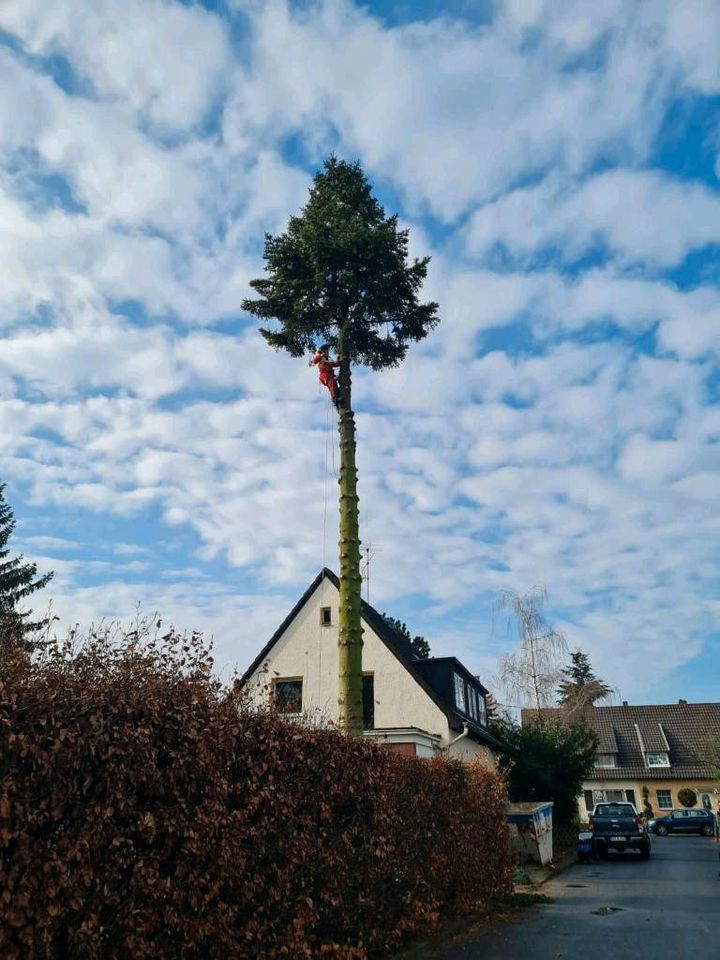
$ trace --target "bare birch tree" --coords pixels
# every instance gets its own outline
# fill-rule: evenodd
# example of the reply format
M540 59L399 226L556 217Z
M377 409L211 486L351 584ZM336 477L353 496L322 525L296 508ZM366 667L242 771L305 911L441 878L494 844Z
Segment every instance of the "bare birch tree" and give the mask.
M520 644L518 650L503 657L500 664L500 681L510 701L516 704L532 706L537 710L553 705L555 692L562 673L561 667L562 659L568 650L564 634L547 622L543 609L548 596L544 588L535 587L523 595L510 591L502 591L498 598L497 606L508 613L508 627L513 623L517 626Z

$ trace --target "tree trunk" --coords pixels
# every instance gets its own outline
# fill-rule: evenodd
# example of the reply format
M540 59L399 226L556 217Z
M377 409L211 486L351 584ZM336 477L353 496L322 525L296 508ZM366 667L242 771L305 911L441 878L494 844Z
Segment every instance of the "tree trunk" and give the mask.
M339 521L340 586L338 651L339 655L339 725L352 734L361 734L363 727L362 696L362 651L360 550L357 484L355 425L351 402L351 373L349 359L343 359L339 371L339 400L338 404L340 447L340 470L339 475L340 497Z

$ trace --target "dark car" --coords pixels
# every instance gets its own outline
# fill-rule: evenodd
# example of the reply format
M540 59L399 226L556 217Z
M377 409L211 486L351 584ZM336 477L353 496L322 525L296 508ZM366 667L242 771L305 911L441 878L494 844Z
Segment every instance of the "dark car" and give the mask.
M589 819L593 837L592 845L595 852L599 857L604 857L612 850L620 853L632 849L637 850L645 861L650 858L651 850L651 843L643 821L633 804L628 802L603 802L596 805Z
M705 809L681 809L674 810L664 817L650 819L647 824L647 830L661 836L678 833L689 834L693 833L705 836L712 836L714 832L715 822L714 814L710 811Z

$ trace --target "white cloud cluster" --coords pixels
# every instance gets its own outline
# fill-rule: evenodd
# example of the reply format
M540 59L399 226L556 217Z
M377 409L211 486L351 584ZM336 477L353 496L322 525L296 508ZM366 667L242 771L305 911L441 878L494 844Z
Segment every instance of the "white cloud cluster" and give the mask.
M14 38L0 49L0 471L48 525L27 538L26 551L59 572L53 588L66 620L129 614L135 599L220 637L222 661L246 663L323 561L334 566L336 517L332 418L306 365L269 350L239 309L250 277L260 274L262 233L279 230L304 199L311 166L331 149L358 158L411 226L414 252L434 254L426 294L441 303L442 324L396 371L356 375L363 540L373 544L373 598L382 608L406 602L439 653L465 643L470 662L488 664L488 606L493 590L545 584L573 643L585 646L606 676L634 694L695 656L719 616L714 592L719 420L713 401L720 350L720 292L711 275L680 285L675 275L690 254L711 257L720 239L718 185L658 166L656 146L672 105L717 95L717 5L708 0L619 2L504 2L479 26L447 16L388 27L367 8L344 0L292 5L280 0L231 4L236 21L179 0L102 2L8 0L0 6L0 28ZM156 512L170 528L192 531L200 549L183 567L169 566L147 544L118 541L114 556L81 556L96 548L51 523L69 509L130 521ZM209 563L226 565L222 583L205 576ZM626 679L612 674L619 654L631 668Z

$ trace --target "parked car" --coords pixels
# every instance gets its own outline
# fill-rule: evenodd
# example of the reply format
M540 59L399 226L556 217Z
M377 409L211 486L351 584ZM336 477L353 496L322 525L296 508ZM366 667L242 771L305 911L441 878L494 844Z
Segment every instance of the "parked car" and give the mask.
M647 825L649 831L661 836L677 833L689 834L694 833L706 836L712 836L714 832L715 818L712 811L704 809L682 809L674 810L664 817L650 819Z
M650 838L642 818L632 803L621 802L597 803L590 818L590 824L592 829L594 849L599 856L604 856L611 849L621 853L629 849L634 849L640 852L642 859L649 859L651 851Z

